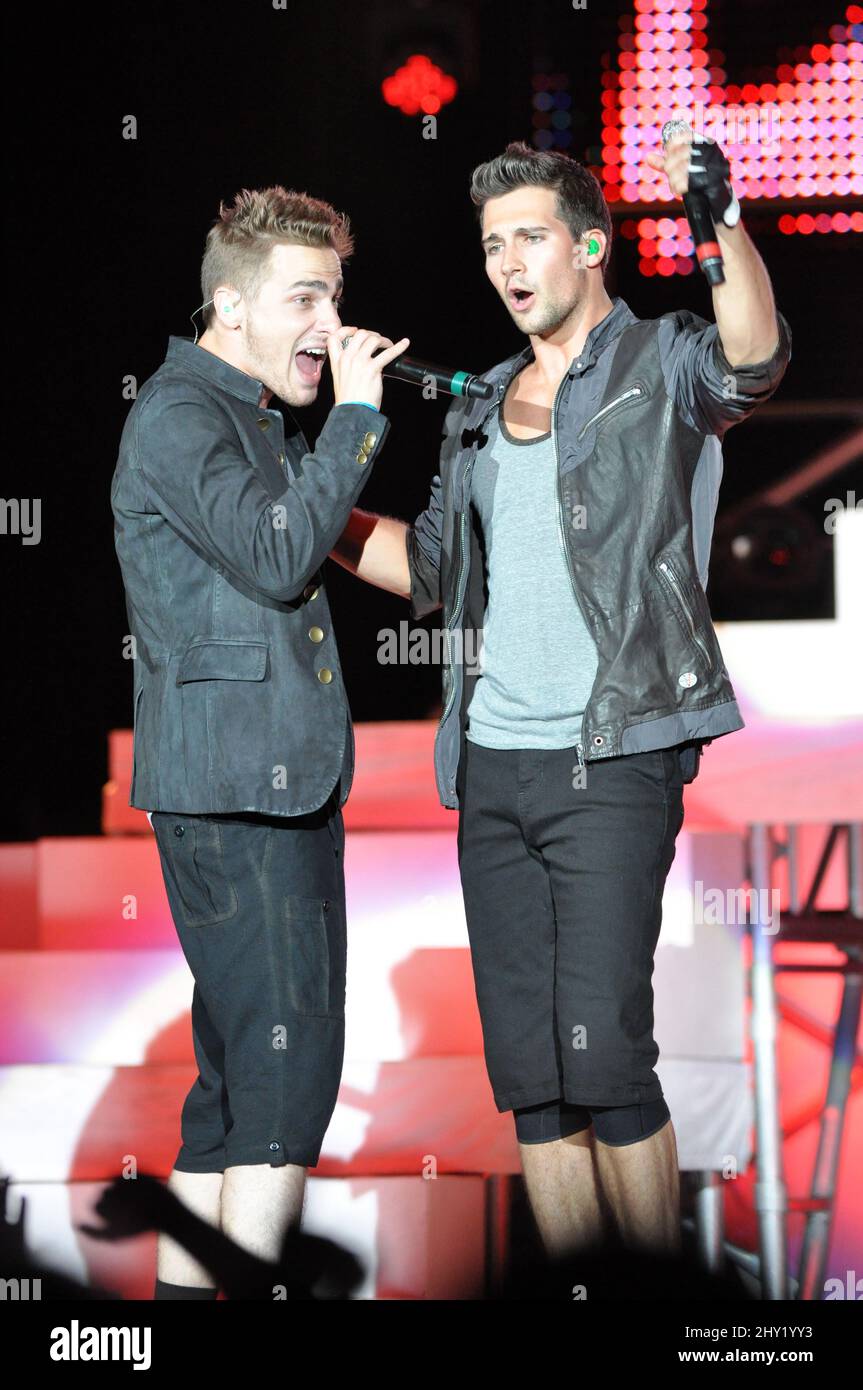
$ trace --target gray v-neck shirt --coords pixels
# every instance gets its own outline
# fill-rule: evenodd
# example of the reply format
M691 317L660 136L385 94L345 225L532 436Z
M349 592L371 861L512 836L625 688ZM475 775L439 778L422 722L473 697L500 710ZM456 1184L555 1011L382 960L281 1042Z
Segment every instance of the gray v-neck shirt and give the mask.
M482 639L481 670L468 711L467 739L489 748L573 748L580 738L582 716L598 670L596 648L577 603L559 529L555 450L551 433L533 440L516 441L501 424L499 410L489 422L487 441L477 454L472 474L471 501L482 521L488 579L488 600Z

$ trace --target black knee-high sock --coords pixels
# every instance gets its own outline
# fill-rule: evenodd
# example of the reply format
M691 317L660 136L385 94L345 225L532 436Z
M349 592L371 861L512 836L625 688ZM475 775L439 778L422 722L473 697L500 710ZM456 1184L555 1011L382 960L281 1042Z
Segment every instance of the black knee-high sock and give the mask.
M154 1299L216 1300L218 1295L218 1288L184 1286L166 1282L157 1278L155 1284Z

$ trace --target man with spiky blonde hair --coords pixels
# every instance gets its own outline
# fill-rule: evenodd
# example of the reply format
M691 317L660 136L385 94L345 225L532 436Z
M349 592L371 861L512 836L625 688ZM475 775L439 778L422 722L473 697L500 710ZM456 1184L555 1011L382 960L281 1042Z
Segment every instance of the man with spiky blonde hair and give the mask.
M307 1167L316 1165L337 1095L343 1062L346 947L342 811L353 776L353 732L321 569L366 483L390 427L381 412L382 370L408 343L341 324L342 263L353 249L347 219L321 200L277 187L240 193L208 233L202 268L205 329L200 341L171 336L165 361L141 389L124 428L112 490L116 543L135 643L134 760L130 804L150 812L174 924L195 981L191 1020L199 1074L182 1107L182 1141L168 1185L190 1208L262 1258L276 1259L288 1224L299 1221ZM156 1298L216 1298L212 1275L168 1236L159 1236ZM271 399L299 408L315 400L328 356L336 401L312 451L289 408L284 416Z

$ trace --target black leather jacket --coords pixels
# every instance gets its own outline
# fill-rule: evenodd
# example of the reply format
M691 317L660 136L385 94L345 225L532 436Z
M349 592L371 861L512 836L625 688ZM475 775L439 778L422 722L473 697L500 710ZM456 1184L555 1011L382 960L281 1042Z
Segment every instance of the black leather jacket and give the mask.
M787 321L779 314L780 342L771 360L732 368L724 355L716 326L684 310L653 320L638 320L621 298L615 298L611 312L589 334L584 349L561 381L554 404L552 426L558 460L558 508L561 540L572 576L573 600L579 604L597 647L598 669L583 720L576 756L582 762L681 745L685 781L695 777L701 744L744 726L713 626L705 592L713 524L722 469L721 436L774 392L790 359L791 338ZM446 417L439 475L434 478L429 505L407 532L412 614L417 619L442 606L449 657L444 669L444 707L435 745L435 771L441 804L457 808L456 776L463 746L467 712L477 676L459 657L477 647L464 641L465 630L482 630L486 601L486 576L482 540L469 498L473 463L487 418L498 409L511 378L532 359L531 347L484 374L497 388L493 401L454 401ZM536 621L554 622L536 593Z

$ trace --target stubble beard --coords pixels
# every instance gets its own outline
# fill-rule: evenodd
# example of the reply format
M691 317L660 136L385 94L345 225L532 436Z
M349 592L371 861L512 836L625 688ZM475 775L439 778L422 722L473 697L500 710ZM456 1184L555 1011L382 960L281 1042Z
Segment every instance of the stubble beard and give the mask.
M290 378L290 365L285 363L282 349L257 333L251 321L246 322L246 349L250 362L258 378L269 391L289 406L304 406L314 400L318 390L299 393L292 385Z
M512 315L514 320L523 333L529 336L539 336L555 334L569 319L574 319L582 309L587 298L587 271L578 271L577 282L565 292L555 289L548 292L541 303L527 317Z

